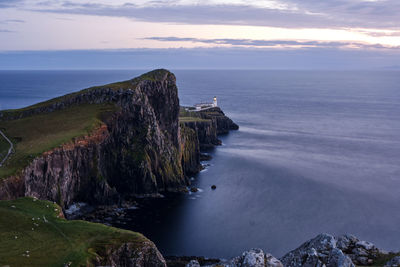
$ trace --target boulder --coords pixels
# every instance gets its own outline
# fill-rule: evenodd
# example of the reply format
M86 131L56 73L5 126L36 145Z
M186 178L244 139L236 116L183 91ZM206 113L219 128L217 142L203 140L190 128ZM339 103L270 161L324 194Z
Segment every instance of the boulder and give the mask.
M328 259L327 267L332 267L336 266L339 267L353 267L354 265L350 258L343 253L342 250L338 249L339 248L334 248L331 252Z
M361 241L353 235L345 234L337 238L337 247L343 251L347 255L351 258L354 264L361 265L370 265L374 263L374 262L380 255L385 253L377 248L374 244L366 241Z
M337 244L336 240L332 235L326 234L321 234L316 237L308 241L303 244L298 248L290 252L281 258L281 262L282 262L284 266L296 267L305 266L331 266L329 267L338 266L354 266L350 258L344 254L341 250L337 248Z
M278 259L271 255L272 254L267 253L266 255L265 253L265 266L268 267L283 267L283 264Z

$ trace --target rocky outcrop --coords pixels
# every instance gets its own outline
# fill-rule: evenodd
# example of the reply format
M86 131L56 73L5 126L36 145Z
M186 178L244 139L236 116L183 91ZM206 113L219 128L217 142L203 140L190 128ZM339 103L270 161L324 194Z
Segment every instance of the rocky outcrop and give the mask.
M286 266L290 266L294 267L301 266L337 266L350 267L354 266L351 260L348 256L344 255L342 251L336 247L336 239L332 235L326 234L321 234L316 237L308 241L303 244L298 248L290 252L281 258L281 262Z
M202 119L209 119L213 121L214 124L215 122L217 133L218 135L223 134L227 134L231 130L238 130L239 126L226 116L222 110L218 107L216 107L205 110L199 112Z
M225 260L210 264L202 264L196 259L186 259L186 267L202 266L217 267L285 267L298 267L302 266L313 267L349 267L360 266L377 265L381 266L384 264L378 262L387 262L384 266L400 266L400 257L393 253L389 254L377 248L371 242L361 241L352 235L344 235L336 238L329 234L321 234L304 243L298 248L288 253L279 260L270 254L264 252L260 249L252 249L243 253L239 256L227 261ZM178 264L173 266L183 266ZM184 256L181 260L185 260Z
M150 241L146 240L140 244L127 242L121 245L116 246L112 246L106 247L105 251L95 259L94 264L97 266L115 266L138 267L145 267L149 266L153 267L167 267L166 263L163 257L154 244Z
M253 249L243 252L241 255L230 260L226 261L221 260L220 262L209 265L200 265L199 261L195 259L186 264L186 267L198 267L202 266L213 267L283 267L282 263L277 259L270 254L266 254L260 249Z
M233 122L230 118L227 117L219 107L212 108L197 112L192 112L194 120L187 120L183 122L183 125L194 130L197 134L200 147L201 151L202 150L208 149L221 144L221 142L218 138L218 135L227 134L231 130L238 130L239 126Z
M353 235L343 235L336 238L328 234L321 234L316 237L306 242L298 248L290 252L280 259L285 266L336 266L352 266L359 265L363 266L375 264L378 258L388 255L385 251L380 250L372 243L365 241L361 241Z
M353 235L347 235L342 235L337 238L337 248L341 250L350 257L354 264L359 265L370 265L374 263L374 260L378 258L383 252L377 248L374 244L366 241L361 241Z
M2 181L0 192L0 199L7 199L19 197L23 195L56 201L65 207L75 201L99 202L103 203L112 202L124 195L155 194L159 192L176 190L180 187L188 185L188 181L183 174L181 162L181 149L179 133L179 102L175 77L171 72L164 70L156 70L135 79L121 83L99 87L91 88L15 112L3 112L3 120L14 119L41 113L47 113L77 105L86 104L113 103L118 107L116 112L108 116L103 125L89 136L85 136L47 152L36 158L20 173L14 177Z

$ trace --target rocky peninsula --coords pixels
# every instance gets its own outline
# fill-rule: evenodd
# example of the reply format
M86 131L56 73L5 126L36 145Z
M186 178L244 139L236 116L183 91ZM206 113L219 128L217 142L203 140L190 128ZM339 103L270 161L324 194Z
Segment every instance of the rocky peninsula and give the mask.
M200 170L200 148L221 144L216 135L238 128L219 108L200 113L189 112L180 116L180 108L175 76L167 70L156 70L128 81L90 88L18 110L9 110L0 112L0 127L16 144L15 153L11 155L0 171L0 199L14 199L19 197L28 196L56 202L64 208L79 201L95 204L116 204L126 197L145 196L156 195L163 192L179 191L191 182L186 178Z
M238 128L218 107L208 112L181 114L175 75L161 68L130 80L86 89L17 110L0 111L0 130L14 145L11 154L0 152L7 157L0 169L0 220L2 243L0 247L0 265L31 265L50 266L62 264L66 266L95 265L130 266L165 266L165 261L152 242L137 233L91 223L79 223L75 221L65 221L63 211L75 202L84 202L96 205L120 204L126 198L157 196L164 192L184 191L190 183L189 177L200 170L201 147L221 144L216 135ZM57 239L63 249L55 251L50 247L31 243L50 243ZM21 237L33 237L26 232L35 231L35 236L27 243ZM44 256L46 248L54 257ZM3 141L1 149L9 149ZM15 248L15 253L8 250L10 246Z
M14 145L13 150L0 169L0 266L185 266L189 267L206 266L246 267L273 266L278 267L321 266L400 266L400 254L381 250L371 243L360 240L352 235L335 236L328 234L320 234L279 259L261 249L252 249L230 260L195 257L163 257L154 244L141 234L104 225L85 221L66 220L63 211L78 201L97 205L121 205L125 199L157 196L166 192L184 192L190 184L189 177L201 170L202 150L221 144L217 136L239 128L219 107L196 111L180 106L175 75L163 69L150 72L131 80L90 88L18 110L0 111L0 129ZM0 148L9 149L5 141ZM0 150L0 155L9 154Z

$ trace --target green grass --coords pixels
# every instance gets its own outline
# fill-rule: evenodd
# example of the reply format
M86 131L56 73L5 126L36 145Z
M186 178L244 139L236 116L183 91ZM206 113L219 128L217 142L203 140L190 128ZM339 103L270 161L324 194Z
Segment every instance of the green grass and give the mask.
M211 120L204 119L197 117L179 117L179 121L184 123L185 122L208 122Z
M369 265L372 267L381 267L385 265L388 261L397 256L400 256L400 252L396 253L382 254L375 260L373 265Z
M94 129L100 125L102 120L106 115L116 110L115 105L109 104L88 104L71 107L66 109L44 114L35 115L16 120L4 121L0 121L0 128L4 133L14 144L15 153L11 155L0 169L0 179L13 175L28 165L32 159L43 153L72 140L77 137L89 134Z
M83 221L68 221L62 218L58 218L60 207L51 202L39 200L35 201L31 198L23 198L12 201L0 201L0 266L64 266L65 263L71 262L73 266L86 266L94 257L104 255L105 248L128 242L136 243L139 247L146 239L141 234L106 226L101 224L91 223ZM29 258L25 251L29 251Z
M209 120L201 118L201 115L197 112L187 110L183 107L180 108L179 121L183 123L186 122L204 122L209 121Z

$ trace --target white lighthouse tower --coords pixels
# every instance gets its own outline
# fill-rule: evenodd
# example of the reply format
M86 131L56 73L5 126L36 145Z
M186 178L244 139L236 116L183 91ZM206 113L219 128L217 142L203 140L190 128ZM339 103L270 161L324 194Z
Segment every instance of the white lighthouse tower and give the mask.
M213 101L213 107L217 107L218 106L217 102L217 98L218 97L214 96Z

